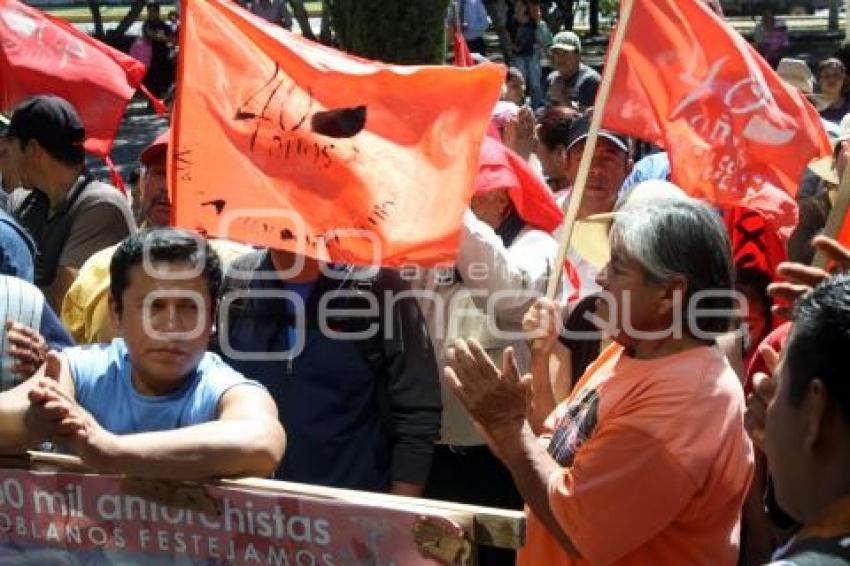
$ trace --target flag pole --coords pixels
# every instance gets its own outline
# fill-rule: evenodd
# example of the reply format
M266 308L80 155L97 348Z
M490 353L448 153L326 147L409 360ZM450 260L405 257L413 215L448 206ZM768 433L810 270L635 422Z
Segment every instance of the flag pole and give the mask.
M565 217L558 255L553 273L548 282L546 295L548 299L553 300L563 273L563 267L569 246L578 211L581 204L604 112L613 82L618 60L632 13L635 0L621 0L621 18L616 27L614 40L607 58L602 81L596 99L589 131L576 179Z
M823 235L835 239L842 226L848 210L850 207L850 166L845 170L840 182L835 201L828 216L826 224L823 231ZM817 250L812 265L822 269L827 269L828 259L823 252Z

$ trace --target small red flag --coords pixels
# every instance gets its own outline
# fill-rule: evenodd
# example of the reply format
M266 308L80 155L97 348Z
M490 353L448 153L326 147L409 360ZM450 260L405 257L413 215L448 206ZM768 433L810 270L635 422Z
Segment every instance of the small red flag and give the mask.
M779 189L794 197L803 172L811 159L831 152L828 139L815 108L797 90L787 85L743 38L701 2L674 0L634 0L632 17L625 37L603 121L603 127L656 143L669 152L673 181L687 192L718 205L746 204L783 223L795 216L781 210L764 210L773 207L785 208L794 201L785 195L754 199L756 193L778 193Z
M455 28L453 34L454 65L461 67L470 67L476 65L466 41L461 32Z
M38 94L53 94L66 99L76 108L86 128L85 150L102 157L108 155L121 122L127 104L139 86L145 73L145 66L131 57L92 38L68 23L14 0L0 0L0 107L7 112L27 97Z

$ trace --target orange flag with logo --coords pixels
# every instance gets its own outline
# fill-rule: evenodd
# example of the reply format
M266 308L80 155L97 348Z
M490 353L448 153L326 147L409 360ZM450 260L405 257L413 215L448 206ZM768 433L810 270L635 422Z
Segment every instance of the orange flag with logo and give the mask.
M689 193L720 205L752 201L753 206L760 209L793 205L793 200L780 193L766 199L763 194L754 202L755 193L778 193L777 188L793 197L809 160L830 152L828 139L816 110L800 92L784 83L747 41L700 2L675 0L634 0L634 8L617 66L611 94L605 109L603 127L654 142L669 151L673 181Z
M482 138L505 74L501 66L487 65L471 68L394 66L360 59L310 41L255 17L230 0L183 0L180 63L169 170L175 225L217 236L300 253L323 260L366 265L445 264L455 262L463 214L470 203Z

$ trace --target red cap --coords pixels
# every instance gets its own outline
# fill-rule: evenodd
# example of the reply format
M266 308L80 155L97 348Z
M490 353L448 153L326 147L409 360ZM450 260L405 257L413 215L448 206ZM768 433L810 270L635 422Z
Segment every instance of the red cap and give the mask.
M481 149L478 172L474 186L474 194L480 194L495 190L507 190L509 196L520 217L529 225L547 232L552 232L559 227L563 219L563 213L557 204L551 191L530 167L526 161L493 137L485 134Z
M153 161L158 158L167 151L168 146L170 139L170 129L160 135L147 147L143 150L139 157L140 163L146 167L150 166Z

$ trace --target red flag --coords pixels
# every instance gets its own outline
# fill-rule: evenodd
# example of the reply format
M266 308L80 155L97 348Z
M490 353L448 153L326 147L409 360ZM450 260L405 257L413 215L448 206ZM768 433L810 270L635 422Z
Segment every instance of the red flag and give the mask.
M486 135L481 148L479 169L474 186L475 195L495 190L507 190L508 195L518 214L526 224L546 232L553 232L561 225L564 216L551 191L525 160L492 136Z
M254 244L295 251L318 259L359 264L403 265L410 262L425 265L452 263L457 255L463 214L469 205L483 134L504 79L504 67L486 64L467 69L451 67L403 67L367 61L309 41L250 14L229 0L188 0L183 3L178 89L169 155L169 175L175 225Z
M654 142L667 150L671 161L672 180L689 193L722 206L745 201L757 192L782 190L793 197L805 168L811 159L830 153L829 142L816 110L799 92L785 84L745 40L701 2L674 0L634 0L633 14L624 40L603 122L603 127ZM792 199L767 199L784 205Z
M455 27L453 34L454 65L461 67L470 67L476 65L466 41L461 32Z
M109 153L127 104L139 86L145 73L145 67L136 60L90 37L66 22L14 0L0 0L0 107L7 112L28 96L39 94L53 94L66 99L76 108L86 128L85 150L96 155L105 156Z

